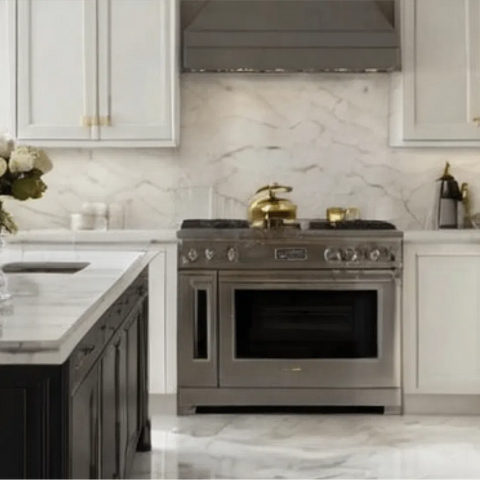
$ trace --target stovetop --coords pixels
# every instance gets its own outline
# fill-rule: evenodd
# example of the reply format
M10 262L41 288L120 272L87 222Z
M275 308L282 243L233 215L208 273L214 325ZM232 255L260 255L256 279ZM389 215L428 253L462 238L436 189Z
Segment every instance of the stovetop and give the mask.
M319 219L306 222L302 229L305 230L396 230L396 226L389 222L376 220L350 220L339 222L333 224L324 219ZM181 230L196 229L216 229L214 230L247 229L251 228L247 220L229 219L190 219L182 221ZM293 228L300 229L300 223L292 225L288 225L280 228L292 229Z

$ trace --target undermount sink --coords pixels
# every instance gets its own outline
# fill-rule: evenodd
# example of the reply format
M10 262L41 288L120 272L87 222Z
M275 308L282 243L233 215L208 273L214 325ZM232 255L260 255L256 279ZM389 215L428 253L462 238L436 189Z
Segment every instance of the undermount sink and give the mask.
M38 273L67 274L74 274L86 268L89 264L85 262L13 262L5 264L2 268L4 272L8 274L15 273Z

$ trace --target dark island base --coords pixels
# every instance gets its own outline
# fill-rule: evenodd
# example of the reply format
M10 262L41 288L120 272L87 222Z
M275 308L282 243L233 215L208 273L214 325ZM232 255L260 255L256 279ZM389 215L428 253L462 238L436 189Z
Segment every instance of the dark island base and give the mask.
M64 365L10 365L0 366L0 470L0 478L127 478L136 452L151 450L151 436L148 409L148 276L145 270L98 321L79 343Z

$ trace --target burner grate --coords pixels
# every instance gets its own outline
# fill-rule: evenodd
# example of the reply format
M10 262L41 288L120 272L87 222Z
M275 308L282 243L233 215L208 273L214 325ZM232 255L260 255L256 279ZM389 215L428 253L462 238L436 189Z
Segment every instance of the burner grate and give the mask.
M309 227L310 230L396 230L396 226L391 223L385 221L375 220L348 220L335 223L331 223L326 220L319 220L310 222Z
M181 228L182 230L189 229L248 229L249 225L248 221L244 220L230 219L187 219L182 221Z

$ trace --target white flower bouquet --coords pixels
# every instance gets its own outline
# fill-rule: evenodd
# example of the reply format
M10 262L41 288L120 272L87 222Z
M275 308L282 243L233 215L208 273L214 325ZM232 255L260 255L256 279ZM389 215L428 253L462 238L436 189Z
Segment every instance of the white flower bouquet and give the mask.
M0 137L0 196L9 196L22 201L41 198L47 187L42 178L42 176L53 168L52 162L43 150L29 146L15 146L13 141ZM3 202L0 201L0 230L4 229L11 234L17 232L17 227L11 215L3 209Z

